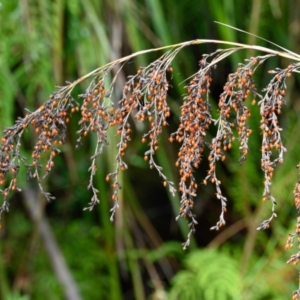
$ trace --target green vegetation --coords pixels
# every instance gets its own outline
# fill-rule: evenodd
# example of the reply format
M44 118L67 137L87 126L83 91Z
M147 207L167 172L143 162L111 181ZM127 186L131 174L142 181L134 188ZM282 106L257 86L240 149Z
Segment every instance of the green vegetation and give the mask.
M294 290L293 299L298 299L297 271L287 260L297 265L299 258L288 251L298 234L295 224L299 202L298 171L299 111L299 52L298 15L300 1L201 1L103 1L49 1L29 0L20 2L3 0L0 9L1 24L0 71L0 130L8 128L2 136L1 164L15 157L8 173L1 165L2 193L6 202L1 201L0 260L0 299L108 299L175 299L283 299ZM191 124L185 120L196 111L182 103L192 97L195 86L202 89L200 103L194 103L206 118L201 124L206 133L205 144L200 151L201 165L194 152L187 166L177 151L187 155L189 146L198 136L193 136L177 143ZM215 23L211 20L222 22L263 37L265 41ZM226 40L233 51L216 52L217 48L230 49L225 44L203 43L199 39ZM147 106L157 87L162 102ZM138 103L124 97L124 89L145 101ZM29 173L23 165L18 170L18 161L30 161ZM147 81L154 73L156 81L147 85ZM231 133L226 126L236 122ZM294 52L281 49L268 40ZM218 127L211 124L220 117ZM258 226L270 229L257 231ZM263 98L268 87L268 99ZM269 152L265 145L275 148ZM198 39L193 43L179 43ZM220 161L212 160L220 154ZM102 149L107 139L109 146ZM45 122L51 113L51 122ZM23 193L14 193L20 187ZM160 47L159 51L146 50ZM104 127L97 131L96 124ZM114 223L109 220L114 213ZM221 138L213 143L216 135ZM197 143L197 151L203 146ZM184 193L174 192L180 188ZM86 207L94 209L82 211Z

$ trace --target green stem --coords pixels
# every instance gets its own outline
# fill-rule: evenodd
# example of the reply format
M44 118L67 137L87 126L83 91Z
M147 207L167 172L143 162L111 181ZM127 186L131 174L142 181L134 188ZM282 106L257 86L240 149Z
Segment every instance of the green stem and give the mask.
M120 282L118 266L117 257L115 249L114 237L115 235L114 229L114 225L110 221L110 215L109 213L110 209L109 205L110 201L108 196L106 192L107 191L107 187L105 183L105 179L104 172L99 171L99 173L95 176L95 180L97 180L99 187L99 197L101 200L101 205L98 206L99 217L102 223L105 243L105 247L104 248L107 256L107 260L106 262L109 275L110 299L122 299L121 286Z
M101 166L95 176L94 179L97 184L99 192L100 205L98 205L99 219L102 224L105 243L105 250L107 257L107 267L109 275L110 299L122 299L121 285L120 281L115 241L115 224L110 223L110 198L108 194L108 188L107 184L105 180L106 175L105 160L103 156L99 162ZM108 162L110 159L108 156ZM109 156L109 152L107 155Z
M10 294L9 286L5 270L5 265L3 259L1 246L1 242L0 245L0 299L7 299L9 294Z
M126 251L127 257L128 267L132 278L134 295L135 295L134 299L138 299L143 300L145 299L145 295L143 287L143 283L141 275L141 271L139 267L138 260L138 259L134 253L134 244L132 240L132 237L128 229L127 231L128 225L127 223L123 231L124 235L123 235L126 247Z

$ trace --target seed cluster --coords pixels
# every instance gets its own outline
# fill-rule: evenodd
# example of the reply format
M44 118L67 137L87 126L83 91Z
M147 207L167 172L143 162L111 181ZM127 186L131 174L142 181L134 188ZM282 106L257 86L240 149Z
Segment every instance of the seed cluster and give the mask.
M262 145L261 152L262 150L261 167L264 173L264 182L263 201L271 200L272 206L272 214L270 218L264 221L259 225L258 229L264 229L269 227L269 224L273 218L277 216L275 212L275 208L276 202L274 197L271 193L270 188L276 165L283 162L283 155L286 149L283 145L281 134L282 128L279 127L279 116L281 113L282 108L285 104L286 83L285 82L286 78L290 77L293 69L293 65L289 65L285 70L277 69L269 73L276 74L264 90L265 94L258 104L260 105L260 116L261 114L260 128L262 131ZM278 155L275 155L277 151Z
M96 158L103 153L105 147L108 143L107 132L109 124L114 117L114 110L110 103L105 103L105 99L108 98L107 93L104 87L104 82L105 76L99 76L94 79L87 90L85 94L80 95L83 100L80 110L81 112L81 117L79 122L80 128L77 132L79 136L77 140L76 148L80 148L82 144L82 138L87 136L90 133L95 133L97 137L97 140L93 156L91 158L92 162L89 168L90 178L88 188L92 190L93 195L89 204L85 209L92 210L95 205L100 202L97 195L99 191L95 188L93 179L97 171Z
M15 125L6 129L1 140L0 151L0 191L4 199L3 203L0 207L0 218L3 211L8 211L9 207L8 197L12 191L19 190L17 178L20 169L23 165L27 170L28 179L35 178L42 192L49 201L54 198L43 190L42 179L47 176L54 166L54 160L66 140L67 126L73 113L80 113L78 136L76 148L80 148L85 137L92 133L97 139L89 170L90 178L88 187L93 193L91 200L86 209L91 210L99 201L94 183L94 177L97 171L97 159L109 142L108 130L114 130L119 139L117 145L116 164L112 173L107 174L106 180L112 183L112 220L118 205L118 196L121 186L119 176L120 171L125 171L128 167L125 162L126 150L128 149L134 125L142 121L146 130L142 137L142 142L148 145L143 159L149 163L149 167L155 169L162 179L162 183L174 195L176 191L173 182L169 180L155 160L155 155L159 148L159 139L172 113L167 100L173 70L171 63L181 49L189 44L183 44L175 47L147 66L139 68L134 76L129 76L123 88L121 99L113 100L115 82L120 71L132 56L126 57L99 68L74 82L59 88L36 112L30 112L23 118L18 119ZM230 150L236 140L239 144L240 156L239 162L243 163L249 152L249 138L252 131L248 124L251 113L247 105L249 99L255 105L257 97L260 111L260 128L262 132L261 161L261 168L264 174L264 183L263 200L269 200L272 204L272 216L260 224L258 229L268 228L271 221L276 216L275 209L276 201L270 190L276 164L283 162L283 155L286 150L283 145L279 123L282 109L285 104L286 80L293 72L297 72L300 67L300 63L290 64L286 69L278 69L268 72L274 76L262 93L258 93L253 76L257 67L273 55L258 56L246 60L240 64L235 72L229 75L218 101L218 117L214 120L210 100L210 90L216 63L236 50L228 49L201 56L198 72L190 77L180 110L179 126L177 130L170 135L169 142L178 142L180 146L176 163L180 177L178 188L181 198L178 218L188 218L190 230L184 248L188 246L197 222L193 212L194 202L197 195L198 185L194 173L201 163L207 146L208 150L208 170L202 184L214 184L216 191L216 198L221 202L221 213L218 221L212 229L217 230L225 224L224 215L227 209L227 200L221 190L221 182L216 175L217 163L226 159L226 152ZM21 155L21 138L28 127L36 135L30 159ZM286 248L291 248L296 236L300 244L300 180L294 190L294 200L298 215L296 232L289 236ZM84 94L80 95L81 104L77 103L71 95L74 88L88 77L92 79ZM297 264L300 258L300 252L291 256L290 262ZM215 124L217 133L210 139L208 132ZM110 76L114 71L115 75L109 80ZM295 295L300 295L299 289Z
M41 180L49 173L54 165L53 159L60 151L58 147L65 143L67 125L71 113L76 110L77 106L75 100L71 97L63 97L58 93L54 93L46 103L33 113L29 113L23 118L19 118L15 125L6 129L1 140L0 153L0 185L5 187L0 190L5 200L0 208L0 217L3 211L8 211L9 205L7 198L11 192L16 190L20 191L17 185L17 175L22 164L27 168L27 179L36 178L40 188L45 197L50 200L55 197L44 191ZM37 137L36 142L33 148L31 156L31 162L28 162L26 158L21 155L21 138L25 130L32 125L34 133ZM41 176L41 169L45 170L43 176ZM48 154L43 158L44 152ZM42 163L46 160L46 164Z
M231 143L234 138L231 128L235 127L238 134L238 139L240 146L240 164L245 160L249 150L248 147L248 139L252 131L247 124L247 120L251 115L250 111L244 104L245 100L250 97L250 92L255 98L257 94L254 81L252 78L254 68L261 59L255 58L246 60L248 64L241 64L235 73L229 75L226 83L224 86L224 91L220 96L219 104L220 112L220 138L222 142L224 151L231 147ZM233 113L235 117L234 122L230 123Z
M159 137L162 132L162 128L168 125L167 120L170 116L170 108L167 103L167 94L169 87L169 83L167 77L167 73L172 73L173 70L169 63L173 58L175 54L171 52L165 54L159 59L155 61L145 68L139 68L136 75L130 76L124 86L121 100L118 103L118 107L115 111L114 117L109 124L111 126L117 126L117 134L121 137L117 146L116 165L115 171L107 175L106 181L113 180L113 193L112 198L117 204L118 195L118 190L121 186L118 180L118 175L120 170L127 170L127 165L123 159L130 140L131 127L130 118L131 117L138 122L148 122L150 129L142 136L142 143L148 142L149 148L144 155L144 160L149 162L149 167L157 170L158 174L162 177L164 186L169 186L170 192L174 195L176 190L173 186L173 182L169 180L163 172L162 167L157 164L154 159L154 154L159 148ZM112 218L113 216L117 205L112 208Z
M191 233L195 231L195 226L197 223L192 212L194 204L194 199L197 193L198 184L193 174L194 169L198 168L201 162L201 157L205 147L205 142L204 138L212 121L210 112L211 108L209 102L208 103L209 90L212 80L211 67L207 68L208 64L206 61L207 57L206 55L199 63L200 69L193 77L189 84L185 87L187 91L187 96L184 97L184 101L180 113L180 122L178 130L170 136L171 143L175 140L182 144L178 153L178 158L175 165L179 168L180 179L179 186L179 190L181 193L181 203L179 215L178 217L188 217L192 222L188 225L191 229L187 241L184 245L184 249L189 245Z
M159 59L146 68L140 70L140 74L138 91L142 100L139 104L138 111L134 118L138 121L142 121L147 120L150 128L142 137L142 142L144 143L148 142L149 148L144 155L144 160L149 162L150 169L155 168L162 179L164 186L169 186L170 192L174 195L176 190L174 189L173 184L164 174L162 168L155 162L154 155L159 148L159 137L162 132L163 127L168 125L167 120L171 115L169 106L167 102L167 94L169 87L169 83L167 77L167 72L172 73L173 69L169 64L169 60L164 61ZM144 97L140 95L144 93Z
M221 186L220 188L221 182L217 177L216 172L216 164L219 160L224 161L226 158L225 152L232 148L232 143L235 139L233 129L236 129L238 137L240 153L240 158L239 162L241 163L245 160L248 153L248 140L252 131L247 124L247 121L251 114L249 109L244 104L245 100L252 94L255 98L257 94L254 81L252 77L257 65L266 59L270 57L270 55L252 58L246 60L246 64L240 64L236 72L229 75L219 99L218 108L219 106L219 118L215 122L218 126L217 134L210 144L210 153L208 157L209 165L208 173L203 183L212 182L216 187L216 196L221 202L221 212L219 220L215 226L211 228L217 230L225 224L224 213L226 212L227 201L226 197L222 195Z

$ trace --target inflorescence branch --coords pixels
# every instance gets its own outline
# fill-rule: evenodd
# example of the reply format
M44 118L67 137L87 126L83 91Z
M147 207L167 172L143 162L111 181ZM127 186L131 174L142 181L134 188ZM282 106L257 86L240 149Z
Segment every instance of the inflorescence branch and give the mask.
M86 209L91 210L99 202L98 191L94 184L94 177L97 171L97 159L109 143L109 130L114 127L118 138L115 170L106 176L106 180L112 183L112 220L119 205L118 197L121 186L118 174L128 168L124 158L131 139L134 122L145 122L147 130L142 137L142 142L147 143L148 148L144 155L144 160L149 162L149 167L156 170L164 186L168 188L173 196L177 192L174 183L168 179L162 168L155 160L155 155L159 148L159 141L162 131L168 124L168 119L171 115L171 109L168 103L168 93L173 70L172 63L177 54L186 46L205 42L226 43L221 41L197 40L176 45L139 52L110 63L95 70L74 82L58 88L40 108L33 112L28 111L24 118L19 118L13 126L5 129L0 146L0 191L4 199L0 209L0 219L3 212L9 210L9 195L15 191L20 191L18 184L18 175L21 167L25 167L28 179L35 178L42 193L50 202L54 197L43 189L43 180L51 171L54 166L54 159L61 151L61 147L66 141L67 127L73 113L81 113L76 148L80 148L83 138L90 134L95 134L97 140L89 169L90 177L88 187L92 192L91 200ZM219 230L225 223L225 213L227 209L227 198L222 194L221 183L217 176L217 163L226 159L226 152L233 147L233 142L237 140L240 152L239 164L244 162L249 152L248 140L253 130L248 125L251 114L248 104L258 104L260 112L260 129L262 133L261 157L261 168L264 174L263 201L269 200L272 204L271 217L260 224L257 229L267 229L276 214L275 209L276 201L271 192L271 185L276 165L283 162L283 155L286 151L281 138L280 115L285 104L286 79L300 69L299 56L290 52L278 52L258 46L249 46L236 43L227 43L234 47L202 56L197 73L191 76L185 88L186 92L181 106L178 130L170 134L169 141L180 143L176 165L179 172L178 190L181 195L180 208L177 218L188 218L190 231L183 247L188 247L197 222L193 210L194 202L197 197L198 183L194 175L195 170L200 167L204 154L205 147L209 150L208 161L209 168L203 181L204 185L211 183L215 186L216 196L222 206L218 222L211 229ZM218 117L213 120L210 91L214 70L219 62L237 51L245 48L263 51L266 55L253 57L240 64L234 73L229 74L218 102ZM131 58L144 53L167 49L171 49L146 67L140 67L135 75L128 77L123 89L121 98L117 103L112 99L114 86L119 73L123 67ZM284 69L276 69L268 72L273 76L266 88L258 92L254 78L254 74L258 66L275 55L282 56L296 61ZM296 237L300 246L300 180L294 190L294 200L298 215L296 232L289 236L286 247L291 248ZM21 155L22 136L30 127L35 139L30 158ZM90 83L84 94L79 95L80 101L76 101L72 95L73 89L83 81L90 78ZM296 264L300 261L300 253L292 255L288 262ZM212 126L216 126L217 132L210 141L208 131ZM110 81L111 73L118 70ZM300 289L293 294L300 296Z

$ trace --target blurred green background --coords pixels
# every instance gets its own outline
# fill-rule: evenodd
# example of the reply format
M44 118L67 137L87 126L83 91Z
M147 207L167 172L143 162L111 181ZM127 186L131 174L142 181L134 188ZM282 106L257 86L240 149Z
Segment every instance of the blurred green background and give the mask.
M217 166L223 190L229 201L226 227L215 233L208 229L217 222L220 210L213 186L200 185L194 211L198 222L197 231L188 250L182 251L182 245L188 232L186 220L175 221L179 206L180 196L173 197L165 190L156 172L149 171L147 163L143 161L144 145L140 142L143 129L137 126L126 157L130 169L123 173L120 208L113 223L109 222L111 204L110 187L104 178L114 165L114 136L111 137L111 147L98 161L97 187L100 191L101 202L92 212L84 211L92 195L87 189L89 178L88 170L95 140L92 135L85 139L83 149L75 150L78 118L74 116L70 123L67 141L52 173L45 182L45 188L58 199L46 204L35 182L26 182L25 171L22 180L23 193L15 194L11 199L10 213L4 215L0 232L0 299L44 299L206 299L286 299L297 286L297 269L285 263L290 253L283 248L288 234L294 230L296 213L293 207L293 187L297 179L298 145L300 139L299 98L300 78L290 78L288 84L287 105L281 118L284 142L288 150L284 163L277 168L272 190L278 202L278 218L273 221L271 229L266 231L256 231L257 224L270 215L270 204L261 202L263 174L260 169L260 147L259 114L258 107L252 107L250 154L243 166L238 165L238 149L233 149L224 164ZM75 79L110 61L137 51L199 38L218 39L261 45L276 48L269 43L213 23L219 21L253 33L300 54L300 1L270 0L236 1L232 0L190 0L184 1L160 0L84 0L1 0L0 6L0 130L12 125L19 116L24 116L24 109L35 110L45 101L57 86ZM184 94L184 79L196 72L201 55L216 50L216 45L191 46L179 53L173 64L174 72L169 101L174 113L169 127L164 133L157 159L171 179L177 182L178 176L175 164L177 146L167 143L168 136L178 125L178 109ZM219 64L214 76L211 100L216 103L228 74L236 69L239 62L258 53L243 51ZM259 88L264 88L272 77L266 71L276 67L287 67L288 61L273 57L258 70L255 77ZM134 58L126 67L117 82L120 89L127 75L134 74L139 66L145 66L158 57L158 52ZM34 139L29 133L24 139L24 156L29 155ZM207 164L205 159L195 175L200 184L205 176ZM40 210L41 214L33 215L34 206ZM84 91L84 84L76 91L80 93ZM29 197L33 202L32 207L28 201Z

